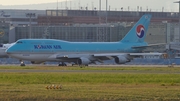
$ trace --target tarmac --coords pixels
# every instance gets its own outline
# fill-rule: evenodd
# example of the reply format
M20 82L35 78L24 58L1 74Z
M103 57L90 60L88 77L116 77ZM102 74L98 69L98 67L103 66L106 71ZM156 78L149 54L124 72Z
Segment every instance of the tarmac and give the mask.
M164 74L168 73L172 73L169 71L151 71L135 70L117 70L119 69L115 70L117 69L113 70L82 70L84 69L80 70L64 70L60 69L56 68L58 69L47 69L49 70L45 69L44 70L42 69L0 69L0 73L166 73ZM108 67L106 68L110 67L114 68L114 67L118 68L117 67L121 68L122 67L146 67L144 68L149 67L155 68L158 67L168 67L168 65L89 65L89 67L85 67L83 68L99 67L99 68L104 67ZM47 67L53 67L51 66L55 67L57 65L44 65ZM27 65L30 66L44 66L42 65ZM180 74L180 71L175 71L177 72L172 72L175 73ZM12 66L10 65L2 65L5 66ZM77 68L81 68L79 67L74 67ZM173 66L176 67L178 66ZM67 67L68 69L68 66Z

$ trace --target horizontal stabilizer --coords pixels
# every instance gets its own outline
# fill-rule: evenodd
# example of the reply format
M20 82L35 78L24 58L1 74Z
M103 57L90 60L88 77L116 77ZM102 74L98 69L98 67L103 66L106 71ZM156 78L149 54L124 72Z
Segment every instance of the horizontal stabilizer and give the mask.
M158 46L162 45L166 45L166 43L161 43L157 44L151 44L144 46L136 46L130 47L135 49L140 48L145 48Z
M157 53L159 52L155 53L154 52L152 53L130 53L131 56L142 56L149 55L156 56L154 55L159 56L166 54L167 53Z

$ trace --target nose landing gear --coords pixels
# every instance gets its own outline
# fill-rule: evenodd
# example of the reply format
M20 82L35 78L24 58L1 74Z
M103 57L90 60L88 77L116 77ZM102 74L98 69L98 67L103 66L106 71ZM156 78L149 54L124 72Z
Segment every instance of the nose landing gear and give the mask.
M22 60L20 63L20 66L25 66L25 64Z

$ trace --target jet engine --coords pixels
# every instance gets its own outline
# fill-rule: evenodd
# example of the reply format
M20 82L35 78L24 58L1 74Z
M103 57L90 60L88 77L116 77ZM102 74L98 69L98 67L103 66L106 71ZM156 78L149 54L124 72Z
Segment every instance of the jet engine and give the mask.
M124 56L118 56L116 57L115 58L115 62L118 64L123 64L127 62L129 62L129 60Z
M78 65L87 65L92 62L87 58L82 57L78 59L77 62Z
M44 62L45 61L31 61L32 64L40 64Z

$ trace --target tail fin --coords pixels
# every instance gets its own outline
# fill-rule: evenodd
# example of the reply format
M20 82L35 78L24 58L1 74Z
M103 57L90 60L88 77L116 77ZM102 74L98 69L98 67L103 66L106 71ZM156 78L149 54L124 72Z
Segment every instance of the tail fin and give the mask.
M151 19L151 15L150 14L147 14L143 15L140 19L132 28L121 41L122 42L134 42L132 43L140 42L144 42L145 36L146 38L146 33L148 29L149 24Z

